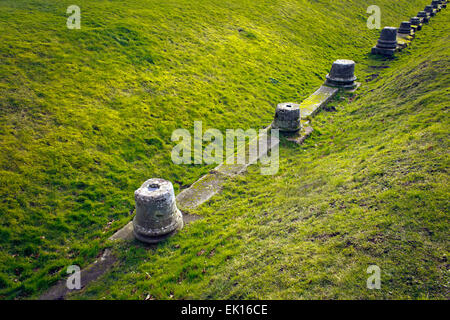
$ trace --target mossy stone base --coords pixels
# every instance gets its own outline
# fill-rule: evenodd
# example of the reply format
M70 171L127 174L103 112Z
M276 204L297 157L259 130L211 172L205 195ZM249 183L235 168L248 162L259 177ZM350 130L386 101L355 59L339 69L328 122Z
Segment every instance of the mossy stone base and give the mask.
M373 47L371 51L372 54L377 55L381 55L391 57L393 57L395 53L395 49L384 49L376 47Z
M297 133L288 137L287 140L295 143L299 145L301 145L306 139L313 131L313 128L308 126L303 128Z
M313 115L320 110L320 108L324 106L328 101L334 97L334 96L339 90L338 88L330 87L323 85L317 90L309 97L302 102L299 107L301 112L302 118L305 118Z
M177 197L177 203L178 207L182 210L190 210L194 209L203 203L207 201L213 196L221 190L222 186L225 182L227 180L227 176L223 174L217 172L213 172L202 177L193 184L192 184L190 188L183 190Z
M414 32L415 34L416 32L421 30L423 25L421 24L417 25L412 25L411 27L413 28Z
M166 234L158 236L147 236L137 232L135 231L137 230L133 229L133 234L136 239L142 242L149 244L155 244L163 241L177 233L178 231L182 229L183 225L183 220L181 212L178 209L179 216L177 220L176 227L175 229Z

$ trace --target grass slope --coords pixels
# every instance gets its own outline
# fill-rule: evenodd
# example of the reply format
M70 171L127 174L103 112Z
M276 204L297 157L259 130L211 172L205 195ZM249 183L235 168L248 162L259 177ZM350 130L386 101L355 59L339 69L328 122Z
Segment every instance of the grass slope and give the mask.
M0 298L23 298L41 292L63 275L69 264L84 266L93 261L109 235L129 221L133 205L132 193L146 178L158 176L176 182L177 191L209 170L207 166L174 166L170 160L171 132L178 127L192 128L194 120L202 120L205 128L258 128L270 123L276 102L302 99L320 84L334 59L348 56L360 62L378 36L378 31L366 29L366 9L372 1L239 1L235 0L221 1L76 1L81 8L82 30L66 29L66 8L73 3L69 1L5 0L0 2L0 136ZM377 1L382 9L383 25L398 25L400 21L413 15L429 1Z
M194 223L155 250L146 249L137 244L116 247L122 259L120 266L73 298L96 298L143 299L149 296L154 299L206 298L211 299L368 299L375 298L398 299L448 299L448 262L449 164L448 151L449 145L450 67L449 11L444 11L418 35L413 44L394 61L385 61L369 56L360 61L360 78L368 80L356 95L341 95L313 120L315 131L302 147L284 141L280 151L281 165L279 174L273 177L260 175L258 168L252 167L249 173L228 184L224 192L201 207L196 213L204 216L204 220ZM366 269L374 263L381 268L381 290L368 290Z

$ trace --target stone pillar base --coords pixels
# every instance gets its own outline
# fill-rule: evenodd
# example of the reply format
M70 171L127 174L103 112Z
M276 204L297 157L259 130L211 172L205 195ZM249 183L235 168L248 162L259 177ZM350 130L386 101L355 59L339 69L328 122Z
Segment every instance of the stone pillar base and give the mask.
M413 25L412 28L413 28L415 33L418 31L420 31L422 28L422 24L418 24L420 25Z
M146 180L135 192L136 214L133 220L133 232L136 238L141 241L147 243L156 243L168 238L183 227L183 218L181 212L177 207L172 183L166 180L157 178Z
M139 231L139 228L135 225L135 221L133 218L133 233L136 239L142 242L150 244L155 244L165 240L177 233L178 231L182 229L184 225L182 215L179 209L177 215L176 220L175 229L165 234L157 236L147 235L142 231Z
M395 52L395 49L384 49L376 47L373 47L371 51L372 54L377 55L389 56L390 57L394 56Z
M301 117L300 113L299 104L289 102L285 103L281 103L277 105L274 120L271 126L274 129L279 129L283 133L290 133L299 131L301 128Z
M327 79L324 84L326 86L338 88L347 89L345 90L353 89L357 87L357 83L353 81L354 82L342 83L338 83L333 81L329 79Z

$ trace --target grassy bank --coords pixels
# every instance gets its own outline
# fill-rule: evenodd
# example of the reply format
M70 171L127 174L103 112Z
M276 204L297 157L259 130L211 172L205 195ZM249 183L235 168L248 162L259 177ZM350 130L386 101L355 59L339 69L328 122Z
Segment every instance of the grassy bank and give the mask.
M37 294L64 275L67 266L73 264L84 266L94 260L109 235L129 221L134 206L132 192L148 177L160 177L174 181L177 192L210 169L205 166L175 166L170 159L172 130L180 127L191 128L194 120L202 120L205 128L258 128L270 124L276 102L304 99L321 83L333 60L349 56L359 63L359 75L370 74L364 67L365 55L378 36L378 31L366 29L366 8L373 3L369 1L164 1L77 1L81 9L82 30L67 30L65 8L74 3L66 1L7 1L0 2L0 55L0 135L0 297L5 298L22 298ZM242 249L243 239L236 238L235 219L225 218L231 213L223 211L224 219L216 222L224 231L209 230L203 222L186 232L191 236L209 233L212 247L219 240L227 249L214 255L217 267L225 268L224 255L237 259L236 250ZM398 25L400 21L413 15L429 1L384 1L377 1L382 10L383 25ZM331 154L332 146L313 148L311 144L307 152L285 147L283 159L315 162L316 156ZM181 272L170 272L166 277L186 277L201 286L197 278L204 270L190 267L203 259L203 255L194 256ZM328 141L329 125L321 127L316 125L318 130L311 141ZM164 298L171 279L156 277L162 285L154 295ZM202 242L201 238L184 242L191 254ZM245 206L239 206L234 215L247 219L251 216ZM218 210L205 208L199 213L207 216ZM146 253L136 248L136 262ZM222 210L236 205L231 201L221 206ZM223 282L224 291L216 290L218 295L225 295L227 283ZM260 194L251 200L266 202ZM223 197L235 198L231 189ZM192 287L189 283L182 295L187 295ZM264 211L252 205L254 214ZM141 287L135 297L146 291Z
M157 251L143 248L139 245L123 245L116 248L122 259L120 265L102 279L74 298L165 299L207 298L217 299L448 299L448 214L449 210L448 141L450 89L448 20L449 14L446 10L419 34L413 44L394 61L382 61L370 55L360 60L360 77L364 85L356 95L341 95L313 120L314 133L302 147L284 141L280 150L281 166L277 176L261 176L257 167L228 185L223 193L204 205L196 212L205 218L185 228L181 233L160 246ZM381 290L367 290L367 269L372 264L381 268Z

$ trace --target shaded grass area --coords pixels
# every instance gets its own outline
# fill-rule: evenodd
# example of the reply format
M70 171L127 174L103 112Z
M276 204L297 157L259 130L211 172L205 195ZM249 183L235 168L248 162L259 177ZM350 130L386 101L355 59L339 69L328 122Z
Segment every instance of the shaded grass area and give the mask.
M356 94L342 94L312 121L314 132L301 147L283 140L280 151L280 172L274 176L261 176L257 167L251 167L249 173L230 182L222 193L200 207L196 213L206 217L184 229L177 235L159 246L157 250L144 248L137 243L116 245L116 251L122 258L120 266L72 298L155 299L373 299L448 299L449 263L448 225L449 221L448 141L450 93L448 11L444 11L417 36L413 44L393 61L385 61L370 55L361 60L359 77L367 80ZM381 290L370 290L366 288L367 269L371 264L381 267Z
M348 56L360 63L378 35L378 31L366 29L366 9L371 1L218 1L76 1L81 8L82 30L67 30L65 9L73 3L69 1L5 0L0 3L0 194L0 298L23 298L41 292L65 274L66 266L73 264L84 266L93 261L111 234L129 221L133 208L133 191L149 177L160 177L173 181L177 192L209 170L208 166L174 166L170 158L172 130L182 127L192 129L194 120L202 120L205 128L260 128L270 123L276 103L283 101L301 101L320 84L334 59ZM383 13L383 24L398 25L400 21L413 15L429 1L384 1L378 1Z

